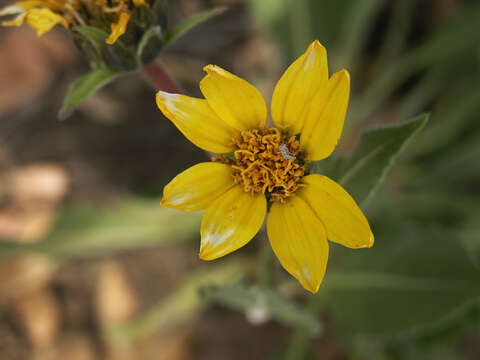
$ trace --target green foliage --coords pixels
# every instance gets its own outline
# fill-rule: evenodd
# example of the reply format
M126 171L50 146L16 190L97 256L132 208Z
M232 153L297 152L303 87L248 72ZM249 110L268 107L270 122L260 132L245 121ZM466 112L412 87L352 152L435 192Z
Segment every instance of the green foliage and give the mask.
M373 20L381 8L386 2L385 0L366 0L354 2L345 15L346 17L342 31L342 37L339 41L342 47L338 50L340 54L338 61L340 67L344 67L353 72L352 69L356 62L356 56L368 37L370 31L371 31L374 24Z
M108 33L101 29L93 26L89 26L85 25L86 26L81 26L75 27L75 31L79 33L89 40L96 50L100 52L100 50L105 44L106 39L110 36Z
M372 250L355 252L335 245L332 252L332 261L323 285L322 296L317 298L321 303L326 304L334 316L335 327L340 335L350 338L372 336L385 340L395 336L416 336L448 325L463 314L457 310L463 307L477 306L480 295L479 271L469 260L463 247L449 233L439 229L426 229L404 220L403 224L395 218L388 219L384 216L381 223L375 223L376 243Z
M64 119L69 116L73 109L83 102L86 98L96 91L110 82L121 73L117 71L106 67L101 67L91 71L74 82L70 87L66 96L62 107L59 114L60 119Z
M61 119L66 118L73 110L77 106L89 96L115 78L119 74L133 70L153 62L166 45L170 45L190 30L224 11L225 7L218 7L195 15L171 29L167 29L166 22L166 5L164 1L157 1L152 12L144 12L142 22L130 21L126 33L113 44L109 45L105 42L109 35L105 30L92 26L78 26L73 29L74 38L77 45L86 56L92 66L92 70L72 84L59 115Z
M65 209L58 220L52 233L39 243L20 245L14 245L4 242L0 243L0 253L4 256L24 251L36 251L60 259L68 259L74 257L94 255L127 249L143 247L176 244L183 241L189 241L193 233L197 232L200 225L200 213L184 213L160 206L157 201L152 201L129 199L124 199L115 205L102 207L86 206L78 206Z
M245 312L249 316L254 319L259 318L259 321L266 320L272 318L287 326L293 326L301 328L305 330L312 335L319 333L321 329L321 325L314 315L307 310L296 305L274 290L262 287L246 285L243 281L235 284L224 286L225 287L211 286L205 287L200 290L202 296L207 302L220 304L227 307Z
M78 26L73 29L75 42L82 52L87 58L93 69L98 68L109 68L124 72L133 70L141 64L135 53L136 41L129 32L126 33L113 44L107 44L106 40L110 35L103 29L92 26Z
M479 291L477 283L480 251L478 205L480 201L478 194L480 144L479 108L478 55L480 7L476 2L458 3L458 7L436 19L434 25L424 25L428 31L421 36L412 27L428 23L420 16L429 6L410 0L389 3L381 1L308 1L309 7L300 21L293 1L269 0L276 11L250 1L250 5L269 34L278 41L290 61L299 55L297 49L317 38L328 48L330 73L346 66L352 76L352 101L343 136L348 139L365 127L374 115L377 120L403 119L424 111L432 112L432 119L425 131L420 131L427 119L418 118L392 139L382 129L364 134L350 158L332 158L313 164L313 171L325 174L337 180L361 203L373 195L372 189L377 188L375 201L368 202L368 214L377 243L369 250L354 251L333 245L324 283L311 305L317 314L326 311L332 312L333 325L342 341L355 340L355 345L349 352L351 356L356 352L369 359L415 359L458 358L458 353L446 350L447 341L452 343L462 335L459 324L478 321ZM307 334L298 330L286 352L286 359L311 359ZM375 150L376 141L386 143L380 147L393 153L382 160L372 154L368 162L368 150ZM394 148L400 148L414 136L400 162L394 168L389 165L396 156ZM391 186L378 188L385 171L390 171ZM299 27L311 27L310 31L291 29L294 23ZM314 34L302 39L298 34ZM269 11L273 16L264 17Z
M383 127L371 130L366 132L362 135L356 148L348 158L338 158L327 161L325 166L322 165L323 161L313 162L311 170L312 173L322 173L324 171L343 186L353 197L357 202L361 204L367 201L382 181L389 170L393 165L396 158L402 151L408 143L427 123L429 116L428 114L423 114L407 122L397 125Z
M165 39L165 46L169 45L177 40L184 35L189 31L195 27L201 24L215 16L225 11L226 7L218 7L216 8L202 12L193 16L167 31Z
M232 261L227 261L221 264L208 266L208 268L197 270L180 280L178 288L165 298L142 314L127 324L114 326L110 328L106 329L107 335L116 342L128 343L140 340L159 330L168 326L177 325L190 321L204 308L205 304L200 298L198 294L198 289L208 284L225 285L237 280L244 273L249 262L244 259L237 258Z
M138 45L137 50L137 57L140 63L144 64L148 64L154 61L154 60L158 55L158 48L161 48L164 44L162 29L160 26L153 26L146 31L143 35Z

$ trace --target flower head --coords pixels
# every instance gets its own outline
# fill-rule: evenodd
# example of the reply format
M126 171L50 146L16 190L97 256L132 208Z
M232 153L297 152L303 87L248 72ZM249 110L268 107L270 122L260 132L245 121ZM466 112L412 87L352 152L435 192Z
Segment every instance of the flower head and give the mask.
M156 57L165 45L167 29L167 4L165 0L24 0L0 9L0 26L19 26L26 23L36 31L38 36L45 34L56 25L60 25L68 31L76 45L87 58L94 69L101 68L107 68L119 71L129 71L151 63Z
M198 164L177 175L164 189L163 205L185 211L206 210L202 219L200 257L205 260L212 260L232 252L248 243L262 226L268 207L267 232L272 248L283 267L311 292L317 292L325 274L329 250L327 239L351 248L372 247L374 239L367 220L353 199L342 187L326 176L308 173L305 164L309 161L323 160L332 153L341 135L349 97L350 79L345 69L328 77L326 49L316 40L286 71L276 86L272 99L271 112L275 127L267 127L267 107L262 95L248 82L216 66L210 65L204 68L207 74L199 84L205 99L201 99L163 92L157 93L157 104L161 110L189 140L204 150L221 154L208 162Z
M105 41L109 44L113 44L119 37L125 33L132 11L137 7L143 7L147 8L150 5L143 0L138 0L130 2L129 0L115 0L111 3L106 0L27 0L15 3L0 10L0 17L10 15L14 16L13 20L3 21L0 25L7 26L19 26L26 23L32 27L37 33L40 36L49 31L58 23L68 29L72 26L79 25L98 25L104 23L105 30L111 30L110 37ZM109 24L111 28L107 28Z

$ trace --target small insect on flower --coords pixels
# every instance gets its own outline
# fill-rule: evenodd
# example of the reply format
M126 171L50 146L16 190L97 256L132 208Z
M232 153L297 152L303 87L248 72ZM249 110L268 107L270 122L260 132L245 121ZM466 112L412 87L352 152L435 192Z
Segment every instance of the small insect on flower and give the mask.
M279 151L285 159L286 160L296 160L296 157L294 156L290 153L288 148L286 144L284 143L282 143L279 147Z
M206 75L199 84L205 100L159 91L156 98L159 108L189 140L204 150L224 155L214 156L213 161L198 164L177 175L164 189L163 205L185 211L205 210L202 220L200 258L211 261L232 252L248 243L262 226L270 202L267 223L267 232L272 248L283 267L311 292L317 292L325 274L329 251L327 239L350 248L367 248L373 246L374 238L366 218L353 199L340 185L323 175L307 173L306 162L325 159L332 153L341 135L349 99L350 77L345 69L328 77L326 49L316 40L285 72L276 86L272 99L271 112L275 127L267 128L267 105L257 89L244 80L216 66L205 66Z

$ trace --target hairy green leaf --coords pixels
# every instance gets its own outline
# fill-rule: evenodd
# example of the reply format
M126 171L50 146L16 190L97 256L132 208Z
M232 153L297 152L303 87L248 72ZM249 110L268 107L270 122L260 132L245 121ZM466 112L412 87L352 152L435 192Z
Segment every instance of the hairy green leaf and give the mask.
M222 285L236 281L245 271L250 261L238 257L234 260L229 260L217 265L211 265L203 269L197 270L193 272L179 282L179 287L158 303L130 322L125 324L113 326L107 330L107 335L111 340L124 343L138 341L165 327L178 325L189 321L204 308L205 304L201 299L198 293L198 289L208 284Z
M90 26L79 26L74 28L74 30L90 41L97 51L100 52L101 47L105 45L105 41L110 35L102 29L96 27Z
M213 286L206 287L201 289L201 293L205 300L223 305L233 309L244 311L254 321L260 321L272 318L288 326L293 326L307 330L311 334L317 334L321 329L321 324L315 316L307 310L299 307L285 298L280 294L273 290L257 286L248 286L243 283L237 283L223 287Z
M177 40L182 36L193 28L200 24L221 13L227 9L224 7L218 7L211 10L205 11L193 16L174 27L167 32L165 42L165 46L170 44Z
M200 213L184 213L162 207L155 201L124 199L116 205L98 208L91 206L78 206L65 209L58 220L51 234L41 242L27 245L20 245L4 242L0 243L0 254L5 256L23 251L34 251L62 259L81 256L95 255L124 249L151 246L166 245L190 240L198 231L200 224Z
M347 190L359 204L365 203L381 182L393 164L396 157L405 147L411 138L423 128L428 120L429 114L423 114L412 120L399 125L378 128L367 132L362 135L357 146L351 155L345 159L338 159L330 166L336 169L332 170L333 176L329 174ZM312 173L319 173L322 165L322 161L314 164L312 168Z
M111 81L120 74L120 72L106 67L101 67L91 71L78 79L71 85L65 98L59 114L60 119L64 119L70 115L74 108L80 104L90 95Z
M152 62L156 58L160 51L163 46L163 35L162 30L160 26L151 26L143 35L138 45L137 50L137 57L140 63L144 64L148 64Z
M450 233L441 228L427 228L405 220L399 223L397 215L382 216L382 222L373 226L376 237L376 243L374 247L365 251L354 251L337 246L331 246L337 262L331 264L317 301L325 304L332 313L335 323L334 327L346 337L355 338L365 336L380 339L395 337L414 337L447 327L465 314L473 306L478 306L480 297L479 270L469 260L466 252L459 241Z

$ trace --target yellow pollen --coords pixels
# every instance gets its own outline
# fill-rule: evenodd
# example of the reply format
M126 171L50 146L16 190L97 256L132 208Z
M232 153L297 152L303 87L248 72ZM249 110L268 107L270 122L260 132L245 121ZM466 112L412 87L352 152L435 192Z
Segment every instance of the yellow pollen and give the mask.
M223 155L212 159L214 161L225 163L232 166L234 182L243 185L245 191L252 193L264 193L271 202L284 202L288 197L292 196L300 185L305 172L305 167L299 161L300 144L294 135L288 138L275 128L268 129L243 131L241 135L233 139L237 149L234 153L235 161Z

